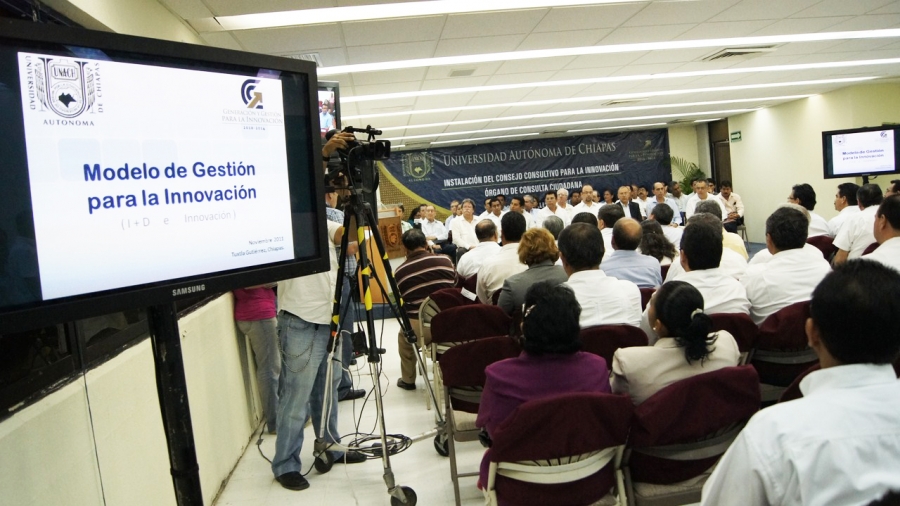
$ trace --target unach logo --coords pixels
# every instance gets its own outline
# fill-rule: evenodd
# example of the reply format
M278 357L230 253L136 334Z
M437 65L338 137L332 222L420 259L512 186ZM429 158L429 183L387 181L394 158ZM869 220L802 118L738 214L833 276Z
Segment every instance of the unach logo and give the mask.
M56 58L39 58L40 62L35 69L35 83L39 98L44 107L48 108L61 117L69 119L74 118L91 108L95 100L95 88L94 75L84 61Z

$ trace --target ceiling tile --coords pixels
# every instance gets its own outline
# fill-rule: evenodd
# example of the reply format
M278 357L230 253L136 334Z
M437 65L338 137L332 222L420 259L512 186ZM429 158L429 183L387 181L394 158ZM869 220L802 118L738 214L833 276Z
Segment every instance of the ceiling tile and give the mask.
M883 29L900 27L900 14L886 14L884 15L873 15L859 16L844 22L829 27L828 31L843 31L860 30Z
M211 9L216 16L238 15L265 12L277 12L294 10L298 9L298 2L295 0L268 0L251 2L244 0L204 0L205 4ZM303 0L302 5L304 9L333 7L337 5L331 0Z
M544 82L550 80L556 73L552 71L547 71L543 72L508 74L499 74L492 77L486 82L486 85L500 85L526 83Z
M200 37L208 44L215 47L237 50L245 50L229 32L208 32L206 33L200 33Z
M629 64L639 58L650 52L629 52L627 53L619 53L579 56L566 66L566 70L585 69L592 69L610 67L617 67Z
M468 87L481 86L485 85L489 78L489 76L472 76L468 77L463 77L444 79L435 79L424 81L422 88L424 90L449 89L464 88Z
M635 27L623 27L615 30L601 41L601 45L624 44L628 44L646 42L659 42L672 40L696 26L696 24L676 24L672 25L649 26Z
M604 77L609 75L620 67L603 67L605 68L581 69L567 69L559 71L552 76L553 81Z
M861 15L884 6L890 4L892 0L855 0L851 1L841 0L822 0L822 1L808 8L794 14L790 17L815 17L828 16L851 15Z
M677 62L671 63L660 63L649 65L637 65L633 64L619 69L611 75L613 76L630 76L652 74L661 74L673 71L673 70L681 65Z
M894 1L889 4L869 12L870 15L875 14L891 14L900 13L900 1Z
M521 43L525 36L523 35L503 35L501 36L475 37L452 39L443 39L438 42L434 57L453 56L487 53L504 52L514 51Z
M700 23L705 21L733 5L740 0L702 0L693 2L655 2L648 5L638 13L626 21L622 26L649 26L663 24L696 23Z
M426 79L444 79L449 78L451 73L453 72L474 70L470 76L489 76L493 75L503 62L486 62L488 63L466 64L455 66L439 66L429 67L426 75Z
M752 20L750 21L718 22L701 24L683 33L676 38L680 40L689 40L719 38L741 37L750 35L760 30L773 23L771 20Z
M536 32L560 32L572 30L585 30L605 28L616 28L642 9L643 5L634 3L632 4L618 4L581 7L558 7L551 9L534 30Z
M387 20L356 22L347 22L341 23L345 43L349 46L358 46L376 44L438 40L445 20L445 16L428 16L424 17Z
M419 91L421 88L421 81L414 81L412 82L392 83L389 85L380 84L376 85L355 85L354 88L357 95L355 96L363 96L387 93L393 93Z
M367 85L388 84L398 82L410 82L421 81L424 79L427 69L425 68L415 68L411 69L401 69L378 72L371 72L357 73L353 74L353 82L357 85Z
M213 13L205 6L201 0L159 0L161 2L182 18L186 20L200 18L208 18L213 16Z
M458 94L435 96L422 96L416 98L416 109L431 109L455 107L460 107L469 104L478 93L474 92L467 92Z
M535 32L527 36L516 50L529 50L562 48L592 46L610 33L612 29L597 29L593 30L579 30L555 32Z
M304 27L276 28L271 29L234 31L232 33L247 50L254 52L281 54L296 52L304 52L309 49L316 48L337 48L342 46L341 32L338 24L329 24Z
M670 50L654 51L646 53L645 55L633 61L631 65L643 65L648 64L690 62L700 59L717 50L718 49L700 48L698 49Z
M467 105L480 105L498 103L503 103L521 101L524 97L530 93L531 89L514 89L510 90L490 91L478 92L470 101Z
M503 63L496 73L499 74L521 74L560 70L572 61L575 57L569 56L570 57L547 58L524 60L513 60Z
M427 58L435 56L436 41L427 41L423 42L411 42L392 44L347 47L347 51L349 58L349 63L354 64L401 60Z
M834 25L851 20L854 16L836 16L832 17L821 17L795 18L780 20L766 26L756 32L752 33L753 36L780 35L804 33L811 33L821 31L830 30Z
M766 0L742 0L742 1L721 13L710 19L711 22L780 19L787 17L819 2L821 0L782 0L778 1ZM833 13L824 15L837 15Z
M863 51L872 51L884 48L885 46L889 46L894 39L863 39L839 41L839 43L819 51L821 53L846 52ZM900 52L898 52L896 56L900 57Z
M515 11L495 12L471 14L457 14L449 15L441 35L442 39L465 38L470 37L474 34L489 36L517 34L529 34L547 13L549 9L530 9Z

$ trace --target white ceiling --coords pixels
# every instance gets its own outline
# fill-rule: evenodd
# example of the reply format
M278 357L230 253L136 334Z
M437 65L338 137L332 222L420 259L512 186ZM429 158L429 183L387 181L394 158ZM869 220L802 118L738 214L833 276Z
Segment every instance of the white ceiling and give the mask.
M782 43L772 52L751 58L735 57L707 63L700 60L731 44L718 46L595 54L431 66L330 75L319 79L340 82L343 125L371 125L385 130L385 137L410 147L424 147L431 141L475 141L480 137L549 132L558 136L570 129L621 127L642 124L715 119L741 112L725 112L772 105L804 95L830 91L853 83L790 83L859 77L900 78L900 63L863 66L673 77L675 73L819 63L900 58L900 37L864 39ZM900 28L900 0L657 0L616 4L531 9L227 31L213 17L305 9L389 3L372 0L159 0L214 46L285 56L316 53L322 65L320 72L329 73L328 67L463 55L593 46ZM650 97L636 103L603 106L618 94L680 92L674 95ZM442 89L439 95L364 100L366 96ZM636 78L555 86L533 86L563 80L622 77L640 76ZM522 88L443 93L461 88L528 83ZM768 83L780 85L761 89L711 89ZM741 103L682 105L702 102L745 100ZM503 118L558 113L548 117L508 119ZM467 77L450 77L451 72L472 71Z

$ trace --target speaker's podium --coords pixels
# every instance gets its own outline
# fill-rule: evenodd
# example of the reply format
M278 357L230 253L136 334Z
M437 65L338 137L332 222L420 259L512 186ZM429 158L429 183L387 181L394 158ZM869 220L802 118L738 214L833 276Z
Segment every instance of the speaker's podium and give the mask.
M406 256L406 250L402 243L402 228L401 223L402 219L399 213L399 208L391 207L378 209L378 229L385 247L388 259L399 258ZM381 262L375 259L382 259L383 255L367 230L366 243L368 256L375 271L373 276L377 278L386 291L390 291L385 270ZM370 279L372 304L382 304L387 302L384 297L375 279ZM358 281L361 294L361 277Z

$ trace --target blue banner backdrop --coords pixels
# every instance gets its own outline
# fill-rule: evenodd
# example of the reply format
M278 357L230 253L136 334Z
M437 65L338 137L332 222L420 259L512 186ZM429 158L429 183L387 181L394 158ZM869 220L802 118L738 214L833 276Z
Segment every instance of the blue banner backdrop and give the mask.
M483 199L500 194L510 197L531 194L543 203L543 193L563 187L571 191L588 183L602 195L603 189L612 189L614 196L619 186L628 184L651 185L657 181L670 181L668 129L649 130L462 146L428 150L396 152L389 160L383 162L382 174L406 194L420 202L432 204L438 209L448 213L450 201L471 198L476 202L476 213L481 212Z

